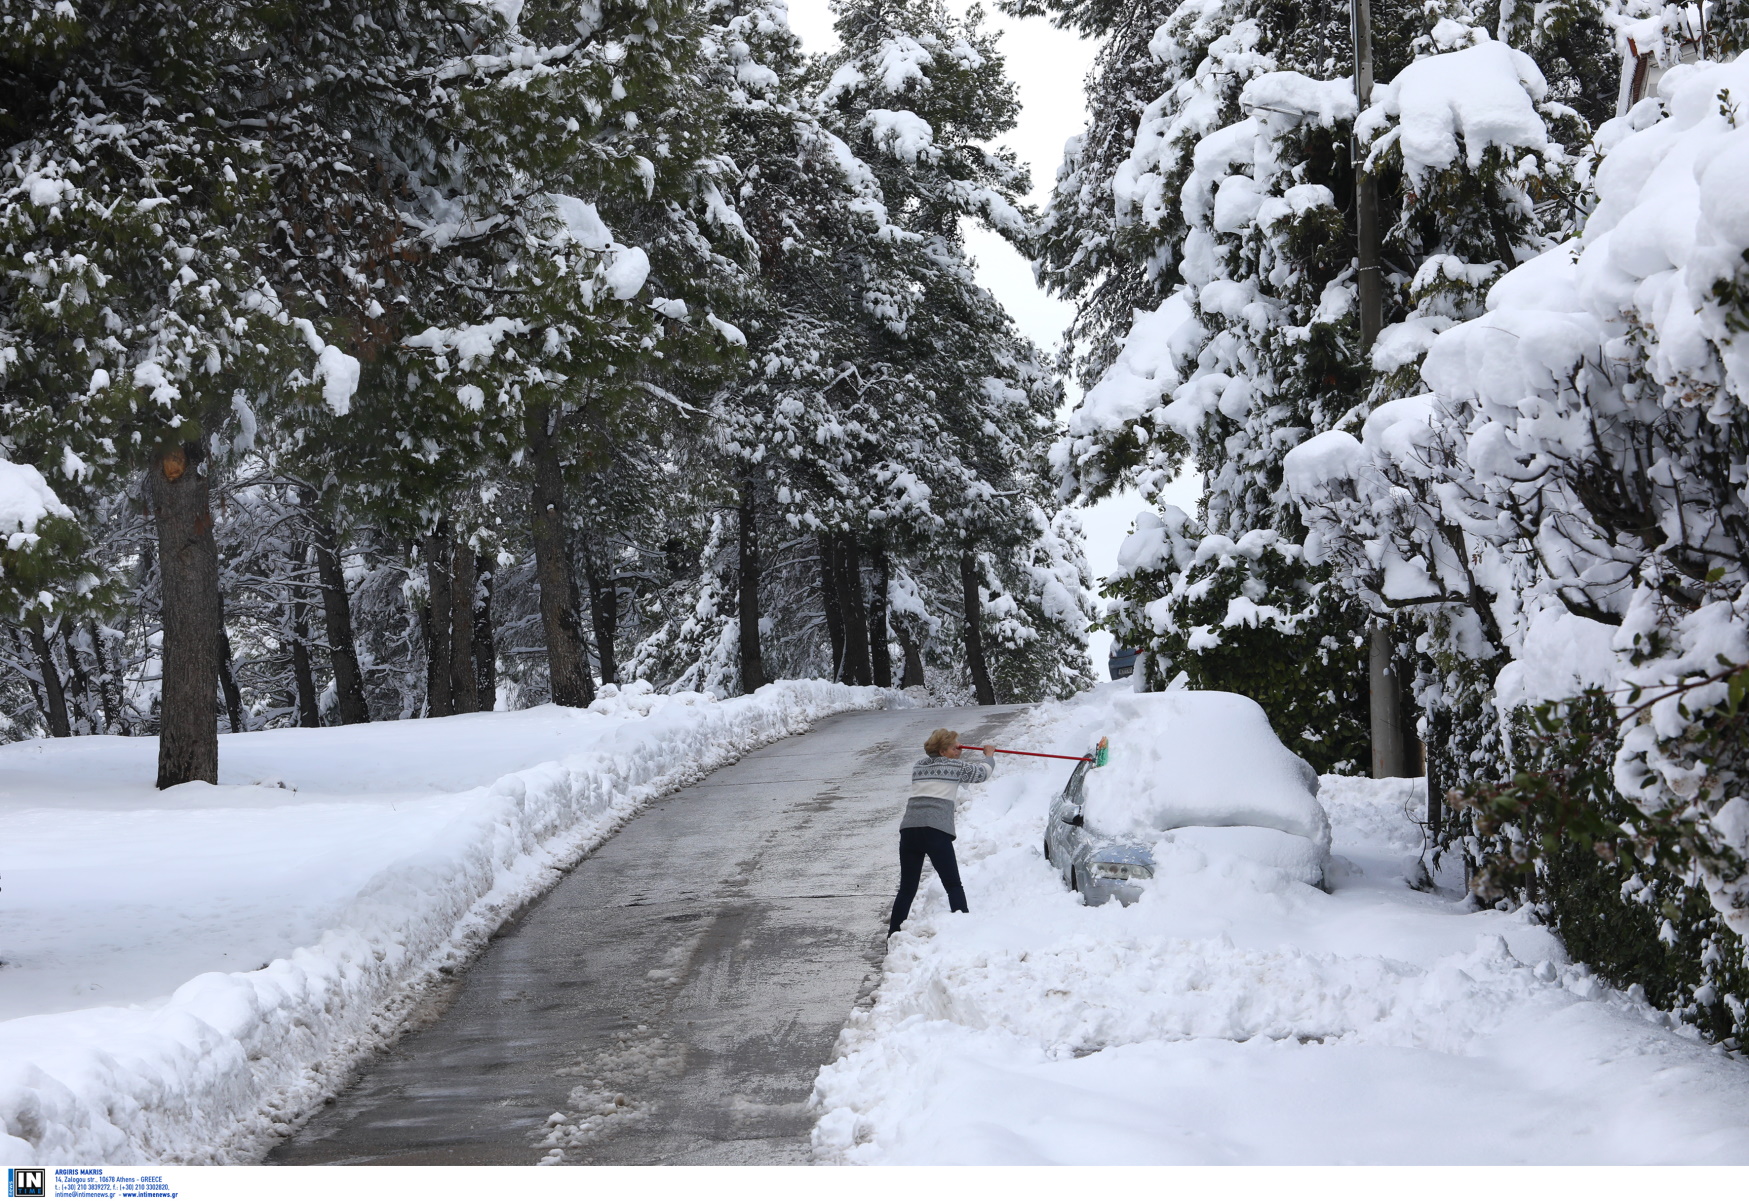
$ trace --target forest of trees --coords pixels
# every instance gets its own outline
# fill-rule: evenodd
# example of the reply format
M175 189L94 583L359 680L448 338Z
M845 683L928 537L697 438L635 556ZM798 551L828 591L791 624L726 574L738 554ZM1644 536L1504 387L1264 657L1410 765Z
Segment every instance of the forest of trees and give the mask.
M1142 650L1139 685L1223 688L1258 698L1284 741L1324 772L1380 771L1380 729L1412 733L1384 774L1427 774L1429 866L1458 864L1476 903L1535 907L1580 959L1730 1042L1749 1034L1749 437L1749 62L1749 10L1625 0L1375 0L1362 86L1349 7L1280 0L1009 0L1005 8L1097 39L1087 114L1042 212L1026 207L1027 174L997 142L1018 114L995 38L931 0L840 0L834 52L805 55L776 0L432 0L83 4L0 0L0 628L0 738L161 733L160 785L216 778L218 731L415 718L551 702L578 707L625 681L730 695L782 677L823 676L987 703L1065 695L1089 684L1089 621ZM1077 313L1057 362L1030 345L972 274L963 231L978 224L1011 241ZM1146 501L1096 612L1075 509L1129 488ZM1206 484L1195 514L1160 502L1162 488L1191 468ZM1060 421L1066 375L1086 393Z
M1045 464L1063 394L1059 377L973 277L962 234L975 223L1028 247L1027 174L994 140L1014 124L1018 103L992 36L929 0L853 0L838 7L839 50L805 55L777 2L735 0L386 0L8 3L0 57L0 666L0 738L161 733L159 786L217 778L218 732L401 719L552 702L575 707L628 680L730 695L781 677L823 676L987 703L1067 694L1086 685L1091 590L1078 528Z
M1400 712L1411 754L1379 774L1428 775L1429 864L1459 865L1476 903L1534 907L1579 959L1733 1044L1749 1034L1749 795L1749 408L1749 190L1749 138L1736 97L1749 95L1749 17L1738 4L1691 6L1622 0L1372 2L1371 95L1360 88L1350 7L1261 0L1016 0L1014 6L1103 39L1089 84L1090 124L1070 146L1036 239L1040 281L1078 306L1065 362L1088 388L1051 458L1065 496L1091 501L1133 485L1149 500L1106 588L1113 632L1143 650L1144 685L1228 688L1259 699L1285 741L1324 771L1379 771L1379 711ZM1207 488L1195 514L1157 502L1163 486L1190 465Z

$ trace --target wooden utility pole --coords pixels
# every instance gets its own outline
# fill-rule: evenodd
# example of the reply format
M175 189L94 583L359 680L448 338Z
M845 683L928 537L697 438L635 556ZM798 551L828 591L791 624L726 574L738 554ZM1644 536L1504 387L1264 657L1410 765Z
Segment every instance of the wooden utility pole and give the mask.
M1377 185L1375 179L1362 169L1363 159L1358 140L1351 135L1351 155L1355 172L1358 296L1361 352L1363 356L1369 353L1382 325L1382 290L1380 270ZM1352 27L1354 39L1354 77L1358 112L1364 112L1370 105L1373 77L1373 64L1369 0L1352 0Z
M1375 620L1369 624L1369 681L1373 778L1397 777L1408 774L1407 740L1404 728L1399 681L1394 662L1393 640L1388 624ZM1364 362L1382 326L1382 289L1377 185L1374 177L1364 169L1364 158L1358 139L1351 136L1351 155L1355 176L1359 350ZM1354 41L1354 80L1358 113L1370 107L1373 78L1373 63L1369 0L1352 0L1351 23Z

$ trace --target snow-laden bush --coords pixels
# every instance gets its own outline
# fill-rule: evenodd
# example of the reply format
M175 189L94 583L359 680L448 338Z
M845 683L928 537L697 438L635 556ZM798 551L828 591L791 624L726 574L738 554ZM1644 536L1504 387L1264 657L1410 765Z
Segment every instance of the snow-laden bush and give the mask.
M1701 63L1671 69L1653 99L1598 131L1595 205L1580 236L1526 261L1491 286L1483 313L1437 334L1419 371L1430 392L1383 405L1367 418L1358 437L1332 431L1289 454L1289 474L1313 531L1313 553L1338 565L1359 591L1391 603L1440 605L1452 613L1457 643L1473 642L1476 662L1499 660L1497 677L1480 681L1501 713L1598 689L1612 701L1621 730L1611 783L1638 811L1618 824L1629 835L1680 830L1641 848L1707 891L1724 922L1739 935L1749 929L1749 883L1740 865L1749 844L1741 706L1749 680L1749 445L1743 434L1749 366L1741 336L1749 323L1749 132L1741 128L1733 95L1749 95L1749 63Z
M1278 735L1293 751L1321 768L1355 770L1367 755L1366 699L1353 632L1355 624L1341 594L1327 587L1328 569L1306 569L1301 549L1268 529L1253 530L1237 540L1211 533L1195 519L1170 504L1159 513L1138 513L1135 530L1119 549L1118 566L1105 585L1112 609L1108 622L1118 625L1126 642L1151 652L1139 665L1143 688L1161 689L1181 672L1190 688L1241 691L1261 703Z

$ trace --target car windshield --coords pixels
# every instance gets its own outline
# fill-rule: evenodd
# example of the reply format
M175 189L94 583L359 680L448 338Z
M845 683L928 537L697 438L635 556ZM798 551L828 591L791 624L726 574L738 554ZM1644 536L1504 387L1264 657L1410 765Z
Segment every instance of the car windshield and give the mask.
M1091 765L1085 761L1076 766L1065 789L1065 794L1078 803L1082 800L1082 787L1084 779Z

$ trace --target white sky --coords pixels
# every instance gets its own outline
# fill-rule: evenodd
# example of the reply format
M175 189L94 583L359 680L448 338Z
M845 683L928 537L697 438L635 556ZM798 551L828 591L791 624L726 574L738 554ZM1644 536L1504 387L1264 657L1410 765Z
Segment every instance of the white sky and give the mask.
M1095 55L1096 45L1041 19L1018 20L987 10L985 26L1000 33L1009 77L1017 81L1022 108L1017 127L1004 140L1031 169L1033 189L1029 199L1042 204L1053 185L1065 141L1082 130L1086 117L1083 81ZM979 281L1001 301L1023 332L1044 349L1055 348L1072 316L1072 305L1044 294L1034 283L1030 265L1001 238L980 229L968 229L967 245L975 260ZM1096 581L1115 569L1117 549L1129 532L1141 501L1127 492L1080 511L1086 534L1086 552ZM828 0L789 0L790 24L810 52L826 52L838 45ZM1193 474L1169 487L1166 499L1193 513L1201 482ZM1092 644L1096 675L1104 679L1110 635L1098 632ZM963 13L970 5L964 0L945 0L951 9ZM1079 396L1071 380L1070 406Z

